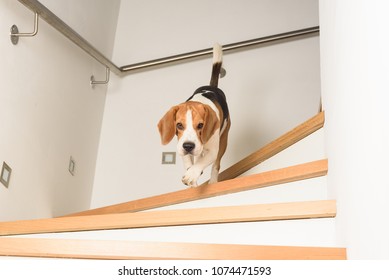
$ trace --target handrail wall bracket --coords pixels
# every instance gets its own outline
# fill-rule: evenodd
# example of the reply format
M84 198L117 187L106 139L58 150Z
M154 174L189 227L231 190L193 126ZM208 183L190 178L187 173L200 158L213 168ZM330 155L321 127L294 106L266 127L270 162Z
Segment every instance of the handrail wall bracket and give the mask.
M106 79L103 81L96 81L94 76L92 75L90 79L90 83L92 87L95 85L101 85L108 84L108 83L110 79L110 68L108 67L106 67Z
M33 32L29 33L19 33L18 27L15 24L11 26L10 38L13 45L17 45L19 41L19 37L31 37L35 36L38 32L38 22L39 16L37 12L35 12L34 24L34 28Z

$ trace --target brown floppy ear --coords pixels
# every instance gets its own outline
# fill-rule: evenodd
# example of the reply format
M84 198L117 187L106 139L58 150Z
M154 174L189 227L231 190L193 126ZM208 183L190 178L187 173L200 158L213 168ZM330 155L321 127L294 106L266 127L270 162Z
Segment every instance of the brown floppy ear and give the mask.
M165 145L169 143L173 138L175 134L176 130L175 123L175 117L176 113L178 110L178 106L174 106L169 110L159 122L158 125L159 132L161 137L161 141L163 145Z
M205 111L204 126L201 136L201 141L203 144L207 142L211 137L213 135L219 124L219 121L215 112L211 108L210 106L206 105L204 107Z

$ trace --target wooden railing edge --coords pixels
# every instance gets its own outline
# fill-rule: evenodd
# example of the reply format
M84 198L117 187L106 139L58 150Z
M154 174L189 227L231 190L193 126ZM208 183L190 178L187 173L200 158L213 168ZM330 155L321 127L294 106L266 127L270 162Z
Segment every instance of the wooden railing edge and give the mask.
M78 216L119 213L143 211L175 204L193 201L222 195L251 190L259 188L273 186L281 184L323 176L327 175L328 163L326 159L315 161L283 168L223 181L213 184L201 186L194 188L189 188L182 190L127 202L89 210L65 216L65 217Z
M281 246L261 245L216 244L188 243L152 242L142 242L118 240L88 240L66 239L28 238L0 238L0 256L29 257L60 258L85 259L122 260L136 259L141 260L147 259L202 260L346 260L346 248L328 247Z
M129 213L69 217L5 222L0 223L0 236L28 234L71 232L105 230L126 229L160 227L198 225L228 223L245 222L257 222L287 220L322 218L332 218L336 216L336 201L332 200L319 200L317 201L308 201L276 203L233 206L225 206L202 208L171 210L164 210Z
M220 186L218 185L224 181L235 178L262 162L303 139L324 126L325 118L323 110L316 115L278 138L262 148L251 154L235 164L220 173L219 178L220 182L214 185ZM140 211L165 206L171 204L164 203L171 194L182 195L193 191L185 190L176 192L160 195L137 200L93 209L70 214L65 216L73 216L88 215L103 214L116 213ZM157 200L161 202L156 204L155 206L150 205L146 207L141 206L145 201ZM198 187L197 192L200 193L207 188L212 187L206 183ZM194 199L189 200L183 199L174 203L179 203L193 201ZM197 199L204 199L201 196ZM138 207L134 207L134 205L139 205Z

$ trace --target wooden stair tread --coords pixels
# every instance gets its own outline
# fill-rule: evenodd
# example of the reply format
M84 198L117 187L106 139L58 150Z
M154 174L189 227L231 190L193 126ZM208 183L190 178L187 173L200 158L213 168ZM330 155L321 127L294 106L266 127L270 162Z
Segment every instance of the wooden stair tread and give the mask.
M225 170L219 174L219 181L223 182L226 180L235 178L262 162L294 144L321 128L324 126L324 112L319 112L317 115L309 119L260 149L244 158L240 161ZM209 187L206 182L195 191L185 190L138 200L129 202L121 203L113 205L71 214L68 216L87 215L106 214L113 213L134 212L184 202L192 201L196 199L200 199L217 195L205 196L198 195L204 192L203 191L205 186ZM219 188L221 183L217 183L215 188ZM177 200L172 197L177 197Z
M221 182L211 185L204 184L197 188L189 189L86 211L59 218L6 222L0 223L0 236L23 234L46 233L151 227L193 225L241 222L247 222L336 217L336 202L332 200L280 203L193 209L138 212L144 210L185 202L285 183L327 175L327 160L321 160L239 178L235 178L324 126L324 111L320 113L223 171L218 178ZM265 259L269 260L284 259L346 259L346 250L342 248L281 246L179 243L89 240L22 238L0 238L0 255L7 256L78 258L95 259Z
M86 216L67 217L44 219L19 221L5 222L0 223L0 236L23 234L50 233L83 231L117 229L144 228L149 227L194 225L223 223L244 222L250 222L283 220L317 218L328 218L335 217L336 213L336 202L333 200L322 200L318 201L311 201L282 203L262 204L238 206L230 206L206 208L156 211Z
M321 160L297 165L252 175L219 182L215 184L196 187L198 188L188 188L183 190L155 196L95 209L90 210L73 214L67 216L74 216L93 215L134 212L156 208L186 202L223 195L265 187L312 178L327 175L328 163L325 159Z
M324 112L319 112L318 114L299 125L294 128L273 141L266 145L262 148L249 155L225 170L219 174L219 180L222 181L229 179L235 178L240 175L282 151L308 136L324 126L325 117Z
M50 239L30 238L0 238L0 256L36 257L69 258L88 259L114 259L118 260L131 259L202 259L215 260L219 259L238 260L305 260L310 259L317 260L339 260L346 259L346 249L342 248L320 247L274 246L248 245L222 244L171 243L159 242L146 242L99 240Z

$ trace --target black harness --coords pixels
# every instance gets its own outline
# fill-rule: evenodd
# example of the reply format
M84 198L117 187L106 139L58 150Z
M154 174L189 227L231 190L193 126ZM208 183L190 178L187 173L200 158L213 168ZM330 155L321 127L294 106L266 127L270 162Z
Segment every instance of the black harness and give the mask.
M212 102L217 103L220 105L223 113L223 124L229 117L229 112L224 92L220 89L216 87L208 86L204 86L199 88L198 88L191 97L186 100L186 101L190 101L195 95L200 94L205 97L211 100Z

